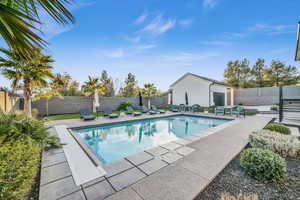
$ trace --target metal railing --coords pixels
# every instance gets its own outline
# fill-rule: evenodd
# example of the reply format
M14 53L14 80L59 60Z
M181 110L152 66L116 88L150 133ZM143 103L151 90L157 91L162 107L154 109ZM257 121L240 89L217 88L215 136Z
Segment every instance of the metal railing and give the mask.
M284 119L289 120L295 120L300 121L300 99L285 99L283 96L282 90L282 86L280 86L279 89L279 120L281 123Z

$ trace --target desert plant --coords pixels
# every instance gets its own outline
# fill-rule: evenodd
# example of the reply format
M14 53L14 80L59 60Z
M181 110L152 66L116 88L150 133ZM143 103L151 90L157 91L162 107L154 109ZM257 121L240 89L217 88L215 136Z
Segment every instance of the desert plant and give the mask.
M49 147L47 146L55 147L59 147L60 145L58 138L54 136L49 136L48 131L49 127L44 126L44 125L43 121L35 119L36 118L29 117L23 113L10 113L6 114L0 112L0 136L3 138L3 142L9 141L13 139L30 138L34 142L42 146L43 147Z
M123 102L118 106L117 110L120 111L124 111L128 108L126 107L130 107L128 106L132 107L132 104L129 102Z
M241 167L244 169L247 174L256 179L262 182L281 182L287 177L287 173L286 164L285 160L282 158L277 154L271 151L258 148L251 148L245 150L241 153L240 162Z
M251 146L256 148L260 148L267 149L279 154L283 157L289 157L293 158L297 157L300 153L300 141L296 136L288 135L284 135L268 130L260 130L262 131L255 132L251 134L250 134L249 138Z
M286 135L290 135L291 133L290 129L287 127L283 125L276 123L270 123L263 129L266 129L280 133Z
M218 199L221 200L258 200L258 196L254 194L247 195L243 195L241 194L237 196L231 195L227 193L225 194L224 194Z
M27 199L39 170L40 156L41 149L39 145L31 142L31 139L25 138L15 140L11 140L7 142L3 143L3 138L0 138L0 199L13 200L22 200Z

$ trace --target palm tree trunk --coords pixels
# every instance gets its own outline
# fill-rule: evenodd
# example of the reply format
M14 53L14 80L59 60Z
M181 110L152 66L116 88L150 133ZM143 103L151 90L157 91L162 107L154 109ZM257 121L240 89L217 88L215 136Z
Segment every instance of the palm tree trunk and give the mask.
M50 99L46 98L46 116L49 116L49 100Z
M28 116L32 116L31 107L31 89L32 85L31 84L31 80L29 79L24 79L24 90L23 88L24 94L24 108L25 112Z

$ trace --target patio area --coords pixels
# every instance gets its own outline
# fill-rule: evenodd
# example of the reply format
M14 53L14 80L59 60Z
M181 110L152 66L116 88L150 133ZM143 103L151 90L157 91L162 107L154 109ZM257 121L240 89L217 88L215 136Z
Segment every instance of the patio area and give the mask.
M245 119L241 118L223 124L214 128L209 129L198 135L188 136L183 139L177 140L126 158L114 163L103 165L107 175L77 186L74 181L74 177L69 166L63 149L57 149L48 151L43 153L41 174L40 197L41 200L72 199L81 200L120 199L124 200L129 199L147 200L162 199L193 199L199 194L248 143L248 136L251 132L262 128L273 119L264 117L246 117ZM144 115L139 117L133 117L123 116L118 119L113 119L99 118L93 121L85 122L76 119L70 120L64 120L49 122L51 126L64 125L68 127L75 127L126 121L137 119L145 119L154 117L148 115ZM208 114L196 114L202 116L216 116ZM168 116L175 115L174 113L170 113L160 116ZM56 134L55 129L51 129L52 134Z

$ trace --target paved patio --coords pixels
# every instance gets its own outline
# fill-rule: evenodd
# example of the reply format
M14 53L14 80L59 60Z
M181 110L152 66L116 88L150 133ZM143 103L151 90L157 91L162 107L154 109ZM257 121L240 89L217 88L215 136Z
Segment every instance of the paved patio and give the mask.
M118 162L109 164L103 166L107 173L106 175L84 184L76 186L73 179L71 171L62 149L57 149L43 152L41 176L40 196L40 200L50 200L54 199L73 200L92 200L111 199L130 200L179 199L192 199L198 195L213 179L246 145L248 136L252 131L263 128L271 119L263 117L250 117L245 119L232 121L208 130L202 134L190 136L178 140L146 151L136 155L130 156ZM83 122L79 120L64 120L53 122L49 122L53 125L66 125L73 127L103 123L110 123L112 120L100 118L98 120L87 122ZM122 121L127 121L134 118L128 117L113 120L117 122ZM56 134L54 129L51 129L52 134ZM145 115L139 118L150 118Z

